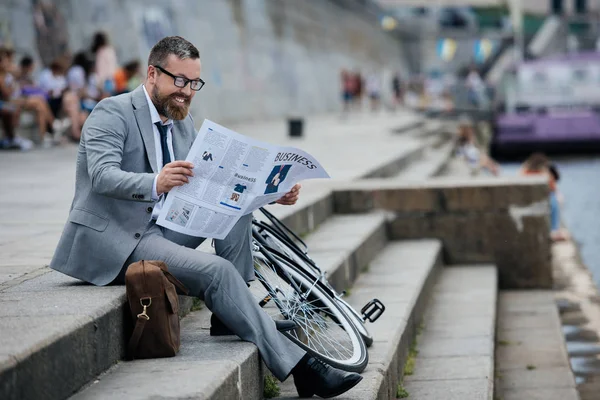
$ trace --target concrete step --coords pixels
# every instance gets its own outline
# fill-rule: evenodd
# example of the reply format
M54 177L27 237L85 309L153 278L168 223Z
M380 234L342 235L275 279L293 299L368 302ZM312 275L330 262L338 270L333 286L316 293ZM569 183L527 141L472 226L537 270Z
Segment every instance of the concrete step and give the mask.
M438 176L446 167L452 156L455 147L454 142L447 140L438 147L430 147L426 149L422 157L422 159L413 163L407 168L401 171L391 179L406 181L419 181Z
M375 296L386 305L386 311L378 321L367 326L375 340L369 351L369 364L363 373L364 381L339 398L360 400L383 399L395 399L399 379L402 374L408 351L424 313L427 298L430 296L436 274L442 265L441 242L434 240L420 240L416 241L390 242L370 264L369 270L358 278L348 299L349 303L355 307L359 307ZM291 378L281 385L281 395L280 400L298 398Z
M494 366L494 335L496 315L497 285L497 269L493 266L482 266L454 266L444 268L434 288L423 322L422 331L417 338L411 354L411 368L405 372L403 387L409 399L422 400L451 399L478 399L493 400Z
M144 399L155 395L167 393L171 399L201 398L206 399L263 399L263 366L260 362L256 347L252 344L240 341L234 337L209 337L210 313L207 309L192 313L182 320L182 347L179 355L175 358L121 362L86 388L73 396L72 400L93 399ZM376 365L384 358L388 359L391 349L380 344L397 341L414 331L414 320L423 310L424 288L431 286L431 277L435 267L439 266L441 246L438 241L417 241L391 244L383 250L371 264L369 271L360 277L349 298L350 303L357 307L376 296L390 306L380 321L372 326L376 340L373 346L377 355L370 354ZM403 332L396 332L391 336L390 328L397 325ZM327 270L335 269L335 263L320 265ZM379 372L371 367L368 373L375 378ZM398 296L398 287L404 288L402 296ZM288 380L285 385L293 385L292 380ZM398 260L403 260L402 265L398 266Z
M340 292L351 287L361 272L369 269L369 264L385 246L387 242L386 227L386 214L382 212L374 212L365 214L351 215L339 215L333 216L306 238L305 242L308 248L308 253L315 262L326 272L329 282Z
M577 392L574 376L571 368L562 331L560 318L555 301L555 294L551 291L530 290L526 291L501 291L499 297L496 354L496 397L505 400L527 399L562 400L578 400L579 396Z

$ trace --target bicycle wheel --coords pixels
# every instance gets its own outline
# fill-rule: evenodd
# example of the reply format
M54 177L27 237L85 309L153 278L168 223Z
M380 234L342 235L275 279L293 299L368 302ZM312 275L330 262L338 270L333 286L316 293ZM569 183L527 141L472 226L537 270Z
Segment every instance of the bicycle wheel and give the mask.
M366 347L371 347L374 339L366 327L363 318L355 311L353 307L348 304L347 302L340 298L336 297L336 300L341 307L346 313L355 326L365 343Z
M261 248L260 252L254 255L256 281L252 283L250 289L259 304L274 319L288 319L297 323L297 329L283 333L294 342L312 355L337 368L353 372L362 372L368 363L368 353L364 342L351 321L335 300L323 289L320 283L301 272L292 261L281 255L268 252L274 262L270 261L265 248Z
M293 247L286 238L282 238L279 232L273 230L267 225L256 223L255 225L268 246L272 249L281 253L297 263L301 270L306 274L316 279L319 279L321 283L329 289L331 295L340 306L354 325L364 341L367 347L371 346L374 339L366 327L362 316L353 309L347 302L343 300L335 290L329 283L324 275L311 258L298 247Z

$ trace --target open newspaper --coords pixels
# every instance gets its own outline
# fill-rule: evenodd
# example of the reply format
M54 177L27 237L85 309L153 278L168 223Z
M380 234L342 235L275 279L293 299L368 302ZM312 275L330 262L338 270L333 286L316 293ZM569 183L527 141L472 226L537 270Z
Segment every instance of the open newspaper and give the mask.
M222 239L226 236L241 216L279 199L301 180L319 178L329 178L328 174L316 159L304 151L292 147L276 146L244 136L206 119L202 125L186 159L194 165L194 176L189 178L189 182L170 191L158 217L157 224L178 232L192 236Z

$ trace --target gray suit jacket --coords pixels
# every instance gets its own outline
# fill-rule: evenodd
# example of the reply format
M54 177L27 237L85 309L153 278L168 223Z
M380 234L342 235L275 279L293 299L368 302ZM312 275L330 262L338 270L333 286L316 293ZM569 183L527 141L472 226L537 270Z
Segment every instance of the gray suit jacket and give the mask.
M154 177L158 173L153 128L149 109L142 85L132 92L103 100L94 109L84 124L77 157L75 193L68 219L50 265L55 270L96 285L106 285L116 278L139 241L149 222L154 204L151 199ZM172 130L175 160L184 160L196 136L191 115L181 121L175 121Z

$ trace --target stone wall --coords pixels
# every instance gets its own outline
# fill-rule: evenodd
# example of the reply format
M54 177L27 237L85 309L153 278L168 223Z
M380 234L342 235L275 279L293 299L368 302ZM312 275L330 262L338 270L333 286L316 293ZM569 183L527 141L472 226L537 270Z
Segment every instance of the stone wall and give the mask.
M92 36L98 29L107 31L117 49L119 61L123 63L138 58L145 63L151 46L160 38L167 35L181 35L193 42L200 49L203 66L202 78L208 83L194 102L192 112L198 122L207 117L220 122L238 120L254 120L298 114L329 112L340 109L340 68L346 68L377 71L384 78L383 89L389 93L391 70L405 70L401 42L382 31L374 17L328 0L181 0L167 2L155 0L3 0L0 5L0 43L10 43L19 54L28 53L47 63L55 56L66 50L73 52L89 47Z
M379 179L354 182L336 190L334 197L335 211L341 213L365 212L372 209L385 209L395 213L389 224L389 236L394 239L437 238L443 241L445 261L449 264L480 263L494 263L498 266L500 288L552 288L548 188L547 182L542 178L512 178L508 179L481 179L432 181L416 184L407 184Z

